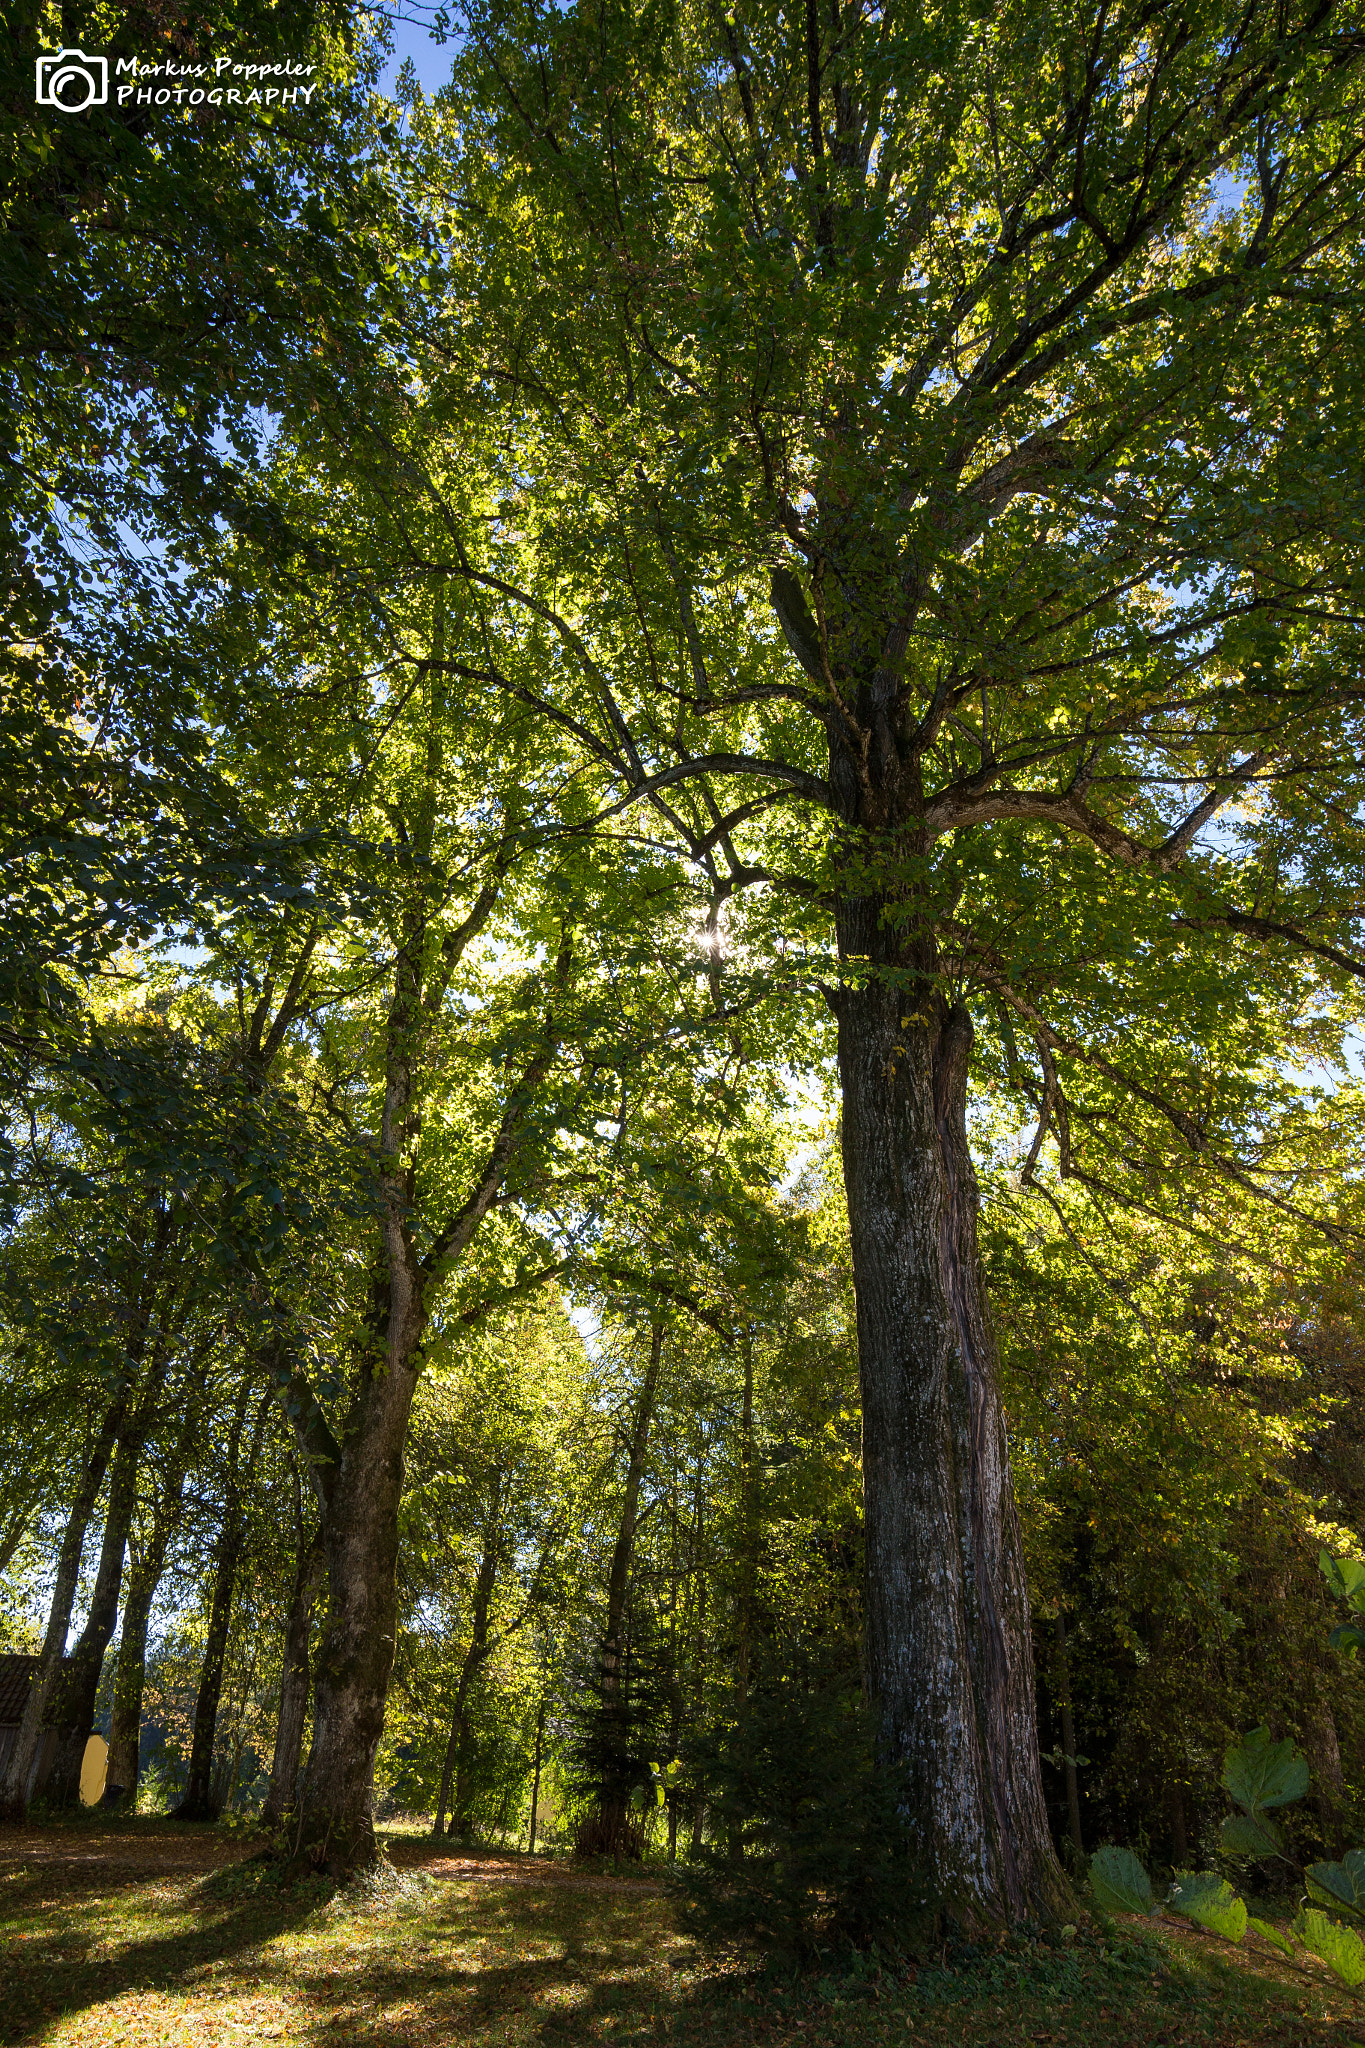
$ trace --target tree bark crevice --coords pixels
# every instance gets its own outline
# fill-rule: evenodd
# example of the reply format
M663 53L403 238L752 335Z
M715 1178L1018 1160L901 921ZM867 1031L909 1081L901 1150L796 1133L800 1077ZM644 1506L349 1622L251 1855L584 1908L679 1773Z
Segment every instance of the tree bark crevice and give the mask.
M1067 1889L1048 1831L1038 1758L1030 1617L998 1376L977 1245L979 1194L966 1131L966 1087L974 1031L967 1009L930 992L910 997L905 984L933 989L934 962L911 957L838 995L839 1057L845 1104L843 1144L856 1294L862 1391L867 1560L867 1663L885 1761L903 1773L906 1826L932 1902L972 1926L1058 1912ZM850 922L863 928L870 906L862 903Z

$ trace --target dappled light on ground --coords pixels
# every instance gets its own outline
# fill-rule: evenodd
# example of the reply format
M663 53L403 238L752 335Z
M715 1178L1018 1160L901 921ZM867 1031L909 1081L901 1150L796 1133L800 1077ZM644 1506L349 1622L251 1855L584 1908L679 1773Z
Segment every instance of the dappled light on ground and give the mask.
M487 2048L664 2042L690 2048L746 2048L777 2042L816 2048L880 2048L888 2042L1002 2048L1024 2040L1059 2048L1276 2048L1289 2042L1336 2048L1365 2039L1365 2014L1332 1987L1189 1933L1127 1929L1067 1946L1026 1945L958 1967L863 1971L795 1981L761 1980L732 1962L701 1957L679 1929L675 1904L657 1875L582 1873L562 1863L402 1838L392 1845L404 1883L395 1897L362 1905L315 1885L284 1895L259 1882L241 1837L156 1820L13 1830L0 1834L0 2042L37 2048L228 2048L267 2040L342 2048L421 2048L447 2042Z

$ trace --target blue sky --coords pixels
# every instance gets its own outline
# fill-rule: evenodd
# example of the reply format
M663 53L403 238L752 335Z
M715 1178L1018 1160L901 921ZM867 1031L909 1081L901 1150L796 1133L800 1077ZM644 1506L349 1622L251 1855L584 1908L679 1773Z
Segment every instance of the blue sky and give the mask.
M395 56L381 77L381 90L392 95L397 71L404 59L411 58L423 89L430 94L448 81L454 54L453 40L443 47L430 39L430 24L440 0L398 0L398 4L385 6L381 11L387 14L393 29Z

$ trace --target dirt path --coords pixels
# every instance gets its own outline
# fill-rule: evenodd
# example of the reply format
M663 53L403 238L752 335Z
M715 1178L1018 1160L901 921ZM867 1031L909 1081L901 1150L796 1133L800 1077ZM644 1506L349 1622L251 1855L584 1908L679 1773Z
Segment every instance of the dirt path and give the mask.
M654 1896L659 1896L664 1887L644 1879L576 1869L571 1863L514 1852L462 1847L457 1851L447 1850L435 1841L427 1842L407 1837L390 1842L390 1858L399 1869L423 1869L434 1877L447 1881L511 1883L548 1888Z
M0 1870L21 1866L67 1865L82 1868L93 1866L155 1872L208 1872L239 1860L257 1845L210 1827L141 1821L126 1824L78 1822L57 1826L0 1826Z
M103 1871L142 1875L207 1873L260 1852L261 1837L244 1831L236 1836L212 1826L143 1819L129 1822L81 1820L55 1827L0 1826L0 1868L63 1866L87 1875ZM422 1870L442 1882L512 1884L561 1890L658 1896L663 1887L640 1878L583 1870L555 1859L498 1849L462 1846L457 1850L416 1834L385 1836L390 1858L399 1870Z

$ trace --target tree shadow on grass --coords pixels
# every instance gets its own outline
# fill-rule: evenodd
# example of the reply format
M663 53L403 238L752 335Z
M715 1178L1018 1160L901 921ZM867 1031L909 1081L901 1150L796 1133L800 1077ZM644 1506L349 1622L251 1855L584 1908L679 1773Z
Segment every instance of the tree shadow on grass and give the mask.
M935 2009L909 1987L762 1982L743 1969L688 1963L670 1901L643 1890L607 1892L563 1882L437 1882L375 1907L281 1892L247 1865L206 1876L53 1859L0 1874L0 2040L12 2048L34 2048L65 2018L65 2040L101 2048L105 2039L283 2041L297 2048L634 2048L667 2040L673 2048L743 2048L765 2041L809 2048L875 2048L904 2041L995 2048L1022 2039L1140 2048L1233 2042L1339 2048L1354 2033L1281 2012L1294 2031L1275 2034L1276 2014L1241 2022L1214 1997L1197 2016L1187 1987L1160 2012L1137 2014L1135 1973L1095 1988L1089 2033L1079 2007L1061 2024L1054 2017L1057 1989L1038 1990L1006 2018L1009 1993L981 1983L945 1983ZM130 1994L164 1994L145 2014Z
M36 2040L57 2018L133 1991L179 1990L214 1964L227 1962L267 1942L317 1909L283 1900L226 1902L204 1897L204 1880L173 1869L150 1879L146 1870L50 1863L6 1873L0 1881L0 1972L5 1988L0 2004L0 2041L9 2044ZM150 1918L171 1922L162 1933L120 1935L133 1911L142 1928Z
M602 2013L623 2017L637 2007L646 2021L660 2000L629 1980L641 1966L638 1914L627 1900L553 1888L433 1885L424 1899L355 1912L311 1886L281 1893L268 1881L253 1883L246 1866L186 1881L186 1873L49 1861L0 1876L1 2040L9 2048L38 2041L58 2023L133 1993L167 1993L199 2003L273 1995L288 2004L287 2040L386 2045L496 2035L500 2042L567 2039L588 2032ZM301 1936L300 1952L271 1956L272 1943Z

